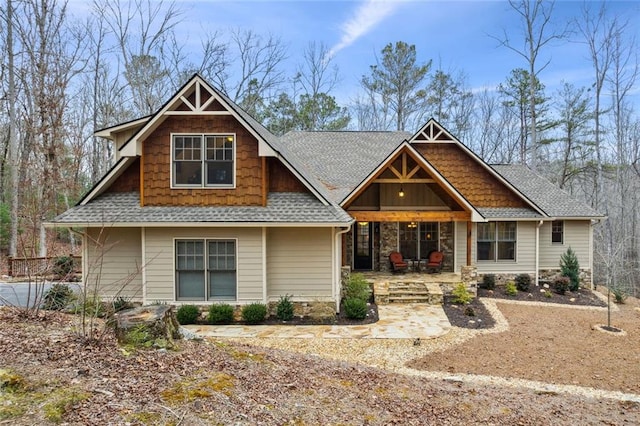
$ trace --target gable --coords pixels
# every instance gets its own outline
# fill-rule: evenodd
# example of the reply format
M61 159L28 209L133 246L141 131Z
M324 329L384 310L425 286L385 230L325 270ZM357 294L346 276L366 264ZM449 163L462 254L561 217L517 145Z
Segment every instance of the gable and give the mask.
M506 207L523 208L531 206L510 189L486 168L481 166L476 159L472 157L460 146L454 143L414 143L414 148L419 152L472 204L477 207Z
M471 203L479 209L494 208L500 208L539 209L510 183L504 179L494 170L441 126L437 121L431 119L409 140L413 147L423 156Z
M343 206L360 220L364 218L368 220L390 220L394 218L410 218L416 220L431 218L435 220L482 220L482 216L476 210L438 171L405 141L345 199ZM362 213L363 211L380 212L373 214Z

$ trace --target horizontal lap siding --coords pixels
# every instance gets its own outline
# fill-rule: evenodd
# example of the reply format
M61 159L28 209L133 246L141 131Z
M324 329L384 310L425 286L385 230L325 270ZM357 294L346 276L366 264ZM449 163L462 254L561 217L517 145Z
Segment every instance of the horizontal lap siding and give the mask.
M535 273L535 238L536 222L517 222L517 229L516 261L476 261L477 267L479 273L503 273L507 274L528 273ZM473 232L473 242L477 241L477 227L474 223ZM477 259L476 245L474 243L473 252L474 259Z
M590 250L590 221L564 221L564 239L563 244L551 244L551 222L545 222L540 230L540 269L554 269L559 268L560 257L570 246L576 254L581 268L585 269L589 268Z
M332 234L330 228L305 229L301 228L270 228L267 235L267 293L270 298L282 296L287 294L296 297L332 297Z
M238 301L259 301L263 300L262 255L262 233L261 228L241 228L235 229L213 228L186 228L182 229L146 228L146 252L147 266L146 270L147 290L147 301L174 301L175 295L174 239L237 239L237 265Z
M89 236L86 246L86 256L84 260L87 276L84 281L91 292L97 287L99 295L106 298L122 297L136 299L142 299L142 275L139 271L142 265L140 229L111 228L97 229L91 229L87 231ZM96 245L95 241L102 242Z

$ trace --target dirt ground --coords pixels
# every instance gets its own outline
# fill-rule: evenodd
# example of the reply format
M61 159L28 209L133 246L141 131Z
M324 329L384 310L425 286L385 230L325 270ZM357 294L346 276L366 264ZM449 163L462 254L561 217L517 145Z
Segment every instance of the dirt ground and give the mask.
M220 339L209 341L182 341L178 351L132 349L118 346L110 332L99 343L89 344L78 336L78 317L54 313L35 319L24 319L8 308L0 308L0 425L66 424L73 425L100 424L162 425L169 424L299 425L334 424L357 425L458 425L462 424L511 425L640 424L640 403L487 384L447 379L431 379L396 373L351 362L325 359L320 351L303 354L277 348L264 348ZM533 307L496 302L511 326L502 333L473 330L475 337L412 362L418 368L523 378L640 393L639 316L637 300L631 300L613 315L613 324L626 330L626 336L614 336L590 329L591 325L606 322L605 313L558 307ZM339 345L349 352L350 345L367 346L369 351L404 342L380 342L375 339L346 340L317 343L323 346ZM409 348L416 348L409 342L403 343Z
M575 309L553 305L527 306L497 302L497 306L509 322L509 330L501 333L479 335L460 345L439 353L432 354L409 364L412 368L520 378L558 384L577 385L640 394L640 312L636 308L640 305L637 299L628 298L626 304L616 305L620 310L611 312L611 324L622 329L626 335L615 335L592 329L595 324L607 324L607 311Z

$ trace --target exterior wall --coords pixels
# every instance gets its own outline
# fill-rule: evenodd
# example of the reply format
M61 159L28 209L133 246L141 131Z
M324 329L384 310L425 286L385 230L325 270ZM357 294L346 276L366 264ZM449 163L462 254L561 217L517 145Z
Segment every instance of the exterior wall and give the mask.
M262 160L258 155L258 142L233 116L224 116L169 116L143 143L142 159L144 187L142 204L147 206L188 205L249 205L258 206L263 205L263 196L266 192L262 180ZM235 169L236 169L235 188L223 189L210 188L184 189L171 189L171 133L235 133L236 137Z
M293 173L284 166L279 159L275 158L267 158L269 181L269 192L297 192L308 193L309 191L293 174Z
M83 282L87 284L89 291L95 290L104 298L111 298L122 297L128 299L141 300L143 296L142 285L142 274L138 271L142 266L141 241L141 234L139 229L120 228L90 228L86 230L89 237L84 239L83 246Z
M237 239L237 302L242 303L258 301L263 301L262 228L145 228L146 284L146 302L150 303L155 301L170 302L175 302L175 254L174 239L188 238L205 239ZM203 304L211 302L202 301Z
M140 188L140 159L138 158L110 185L106 192L112 193L119 192L139 192Z
M551 243L551 222L544 222L540 229L540 269L558 269L561 255L565 253L570 246L577 256L581 269L589 269L590 265L591 246L590 241L590 221L567 221L564 221L564 240L563 244Z
M513 274L526 273L535 274L535 242L536 222L533 221L529 222L517 222L516 261L477 261L477 248L475 242L477 239L477 227L475 223L473 226L473 233L472 240L474 243L472 249L472 257L475 261L477 266L477 270L479 274Z
M455 226L455 248L454 252L455 256L455 268L454 272L461 272L461 268L466 265L467 236L466 229L467 231L467 226L466 222L454 222Z
M297 298L333 298L333 238L331 228L268 228L267 233L267 295L269 299L276 299L287 294Z
M426 157L428 161L435 166L440 173L473 205L479 207L526 207L525 203L508 188L483 167L460 147L456 144L450 143L414 143L413 147Z
M115 149L115 160L118 161L121 157L120 153L120 149L140 128L144 125L142 124L133 128L125 130L119 132L114 135Z

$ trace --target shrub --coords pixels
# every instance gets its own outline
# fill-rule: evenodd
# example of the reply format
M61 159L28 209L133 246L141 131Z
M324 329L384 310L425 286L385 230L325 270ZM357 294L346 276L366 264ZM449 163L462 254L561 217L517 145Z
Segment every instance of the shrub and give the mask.
M208 322L212 324L228 324L233 322L234 314L234 309L231 305L225 304L214 304L210 306L208 313Z
M559 276L554 279L553 284L553 288L555 292L561 295L564 295L569 288L570 283L570 279L568 277L564 276Z
M345 312L346 316L351 319L361 320L366 318L367 312L367 303L361 299L357 298L349 298L345 300L343 305Z
M55 258L53 268L53 273L59 277L66 277L70 275L73 271L74 262L72 257L68 256L60 256Z
M253 303L243 307L241 313L243 319L246 323L251 324L257 324L264 321L266 317L267 313L267 308L265 304L259 303Z
M188 324L195 324L197 321L200 312L198 307L194 305L182 305L177 309L176 317L179 323L183 325Z
M550 298L552 297L552 293L548 290L545 290L544 295L545 297Z
M284 295L286 296L281 296L276 307L276 317L283 321L288 321L292 319L294 315L294 307L288 295Z
M368 302L371 294L371 289L369 283L363 275L359 273L353 273L350 277L344 290L344 295L345 299L359 299L366 303Z
M520 274L516 276L515 281L516 286L518 291L527 292L529 289L531 282L531 278L529 274Z
M473 299L473 296L468 291L464 283L458 283L452 292L453 303L461 305L465 305L470 303Z
M52 285L50 289L45 294L43 302L43 309L48 310L63 310L76 298L72 290L67 284L57 283Z
M569 288L567 288L571 291L576 291L579 289L580 281L579 275L580 269L577 257L570 246L565 253L561 257L560 261L561 275L570 279Z
M119 312L123 310L132 308L134 305L128 300L123 297L119 296L113 300L111 304L113 309L113 312Z
M491 290L495 289L495 275L491 274L487 274L483 276L482 284L482 288L489 290Z
M514 296L517 294L518 290L515 283L513 281L508 281L505 285L504 293L509 296Z
M611 287L611 292L613 293L614 297L614 302L620 304L624 304L628 296L628 295L625 290L620 287Z

